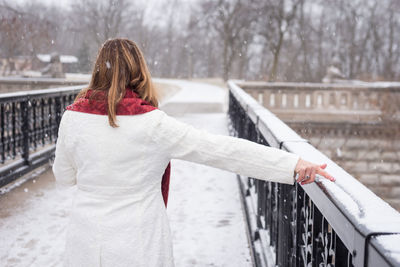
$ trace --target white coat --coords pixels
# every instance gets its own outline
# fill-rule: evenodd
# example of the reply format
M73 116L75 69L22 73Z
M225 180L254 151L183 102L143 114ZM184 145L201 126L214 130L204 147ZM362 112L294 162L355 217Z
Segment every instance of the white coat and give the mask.
M299 156L236 137L213 134L180 121L157 109L146 113L137 115L117 115L118 128L113 128L108 124L108 116L65 110L60 123L54 161L52 168L58 186L76 185L78 189L70 213L65 251L66 266L77 267L174 267L171 232L161 191L161 178L170 159L181 159L211 166L254 178L289 184L294 184L294 172Z

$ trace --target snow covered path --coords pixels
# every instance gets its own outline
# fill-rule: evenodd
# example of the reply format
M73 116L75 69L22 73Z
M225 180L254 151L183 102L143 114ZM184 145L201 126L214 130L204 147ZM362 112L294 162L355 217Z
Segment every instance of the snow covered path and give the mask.
M204 266L236 266L241 267L252 266L246 236L245 220L240 201L239 190L235 174L207 166L180 160L172 160L171 167L171 179L169 201L167 210L173 235L175 263L177 267ZM213 85L176 80L163 80L163 82L177 85L183 89L165 102L160 108L178 119L199 128L206 129L212 133L228 135L226 110L227 106L227 90Z
M157 82L181 87L181 90L165 101L161 103L161 108L172 116L181 116L190 113L206 113L225 112L227 107L227 91L223 88L207 84L181 80L165 79L156 79Z
M173 236L175 262L177 267L206 266L252 266L246 233L245 221L240 201L238 185L235 174L215 168L179 160L172 160L170 192L167 211ZM43 174L8 193L0 196L0 266L61 266L62 254L69 209L72 202L71 197L76 189L75 187L63 190L56 189L52 172L49 168ZM227 93L225 89L210 85L177 80L162 80L162 82L177 85L183 89L161 105L161 109L183 121L217 134L228 134L227 129L226 105Z
M177 266L251 266L249 251L246 236L246 228L239 198L239 191L236 176L229 172L214 168L185 161L173 160L171 164L171 185L168 210L171 228L173 232L174 254ZM213 133L226 134L226 115L222 113L212 114L190 114L177 118L198 127L206 129Z
M72 204L72 196L77 188L73 187L63 190L57 191L51 169L47 169L45 172L35 179L29 181L8 193L0 197L0 266L5 267L25 267L29 266L36 267L44 266L55 267L62 266L62 252L63 252L69 208Z

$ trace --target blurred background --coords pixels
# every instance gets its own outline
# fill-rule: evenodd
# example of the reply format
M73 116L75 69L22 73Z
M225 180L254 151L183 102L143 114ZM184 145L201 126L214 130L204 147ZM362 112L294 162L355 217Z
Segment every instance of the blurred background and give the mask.
M73 190L57 191L50 168L63 109L74 100L75 95L88 84L98 49L108 38L123 37L135 41L142 50L161 95L161 109L187 123L220 134L233 135L232 118L235 126L248 134L247 138L278 147L284 145L281 141L309 143L317 149L301 150L303 156L318 160L332 160L327 169L340 174L338 182L323 193L326 199L317 201L298 185L286 190L284 186L245 178L237 184L233 173L187 162L174 161L172 165L171 194L168 209L171 221L177 266L255 266L268 247L272 249L267 261L273 266L286 266L289 259L309 265L353 266L354 258L363 267L365 255L375 260L377 254L363 254L372 236L362 231L368 228L374 233L397 233L397 238L378 255L385 257L395 250L400 263L399 238L398 219L400 203L400 0L66 0L0 0L0 266L61 266L65 232ZM252 98L279 118L263 110L255 123L249 120ZM260 136L255 127L260 121L267 123L259 127L265 131ZM365 245L352 236L364 233ZM331 205L329 211L318 210L321 203ZM333 204L331 197L339 193L344 197ZM284 207L287 199L292 199L291 206ZM348 215L354 207L361 212ZM345 213L347 220L335 221Z
M337 0L333 1L313 0L229 0L154 0L144 1L112 0L54 1L2 0L0 4L0 50L1 66L0 75L22 75L29 71L36 71L51 60L49 54L58 53L67 72L90 73L99 46L108 38L125 37L136 41L144 52L153 75L157 77L189 78L212 77L276 81L320 82L333 76L337 78L368 81L400 80L400 23L399 18L400 2L396 0Z

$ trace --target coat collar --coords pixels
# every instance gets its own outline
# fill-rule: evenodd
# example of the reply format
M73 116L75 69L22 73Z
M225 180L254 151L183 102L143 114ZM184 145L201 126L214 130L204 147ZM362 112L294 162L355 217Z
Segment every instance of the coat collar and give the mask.
M95 98L89 100L89 97L93 94L94 90L90 89L86 92L85 96L80 98L70 105L66 107L66 111L67 110L103 115L108 115L108 104L106 100L104 92L100 91L95 93ZM131 89L127 88L124 95L123 99L117 104L116 115L133 115L145 113L153 110L158 108L151 105L148 101L144 100L135 92Z

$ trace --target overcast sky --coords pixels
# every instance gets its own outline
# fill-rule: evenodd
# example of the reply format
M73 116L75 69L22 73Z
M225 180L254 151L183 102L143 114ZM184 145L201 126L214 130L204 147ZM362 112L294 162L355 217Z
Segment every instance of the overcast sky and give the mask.
M42 3L51 4L59 6L63 6L67 7L73 1L69 0L15 0L12 2L23 3ZM7 2L9 2L8 0Z
M30 2L30 3L34 2L41 3L46 3L52 5L69 7L68 6L72 3L76 1L72 0L13 0L13 2L24 3ZM169 2L171 2L171 0L139 0L140 2L144 2L147 3L148 6L166 3ZM178 2L185 3L198 2L198 0L178 0ZM137 2L139 1L138 0L134 0ZM119 0L115 0L117 1Z

